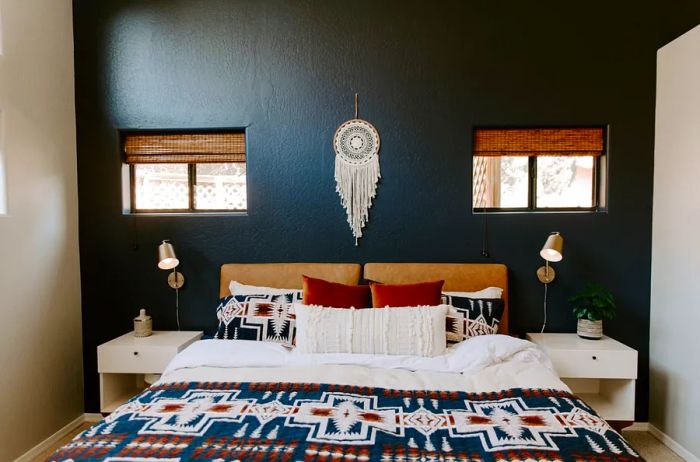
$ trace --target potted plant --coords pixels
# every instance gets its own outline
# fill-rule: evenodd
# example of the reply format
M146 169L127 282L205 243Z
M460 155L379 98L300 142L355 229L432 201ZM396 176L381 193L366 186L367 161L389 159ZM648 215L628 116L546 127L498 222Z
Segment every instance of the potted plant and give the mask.
M603 335L603 319L613 319L615 315L616 307L615 299L610 291L598 284L588 284L585 289L569 299L573 304L573 311L578 320L577 329L577 333L580 337L590 339L600 339Z

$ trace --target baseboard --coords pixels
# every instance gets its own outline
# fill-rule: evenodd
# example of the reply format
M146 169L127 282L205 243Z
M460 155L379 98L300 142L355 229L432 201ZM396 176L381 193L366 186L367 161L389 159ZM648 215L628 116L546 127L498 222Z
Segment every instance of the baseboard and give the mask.
M38 455L56 445L56 443L86 421L85 415L81 415L38 444L16 459L14 462L32 462Z
M645 431L643 432L649 431L649 423L647 422L634 422L633 424L628 427L624 428L623 431Z
M700 462L700 458L697 457L680 444L667 435L652 424L648 424L648 431L670 449L687 462Z
M101 421L104 417L99 413L85 413L84 416L84 422L93 423L95 423Z

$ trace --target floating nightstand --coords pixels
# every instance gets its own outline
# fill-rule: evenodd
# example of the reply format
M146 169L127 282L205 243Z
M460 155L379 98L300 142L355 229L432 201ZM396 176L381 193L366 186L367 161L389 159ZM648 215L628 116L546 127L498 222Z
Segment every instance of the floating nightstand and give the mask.
M154 331L152 335L147 337L136 337L130 332L99 346L97 350L98 360L98 371L100 375L100 411L104 414L110 413L147 387L143 376L161 374L174 356L192 343L200 339L202 335L202 331Z
M637 351L607 336L599 340L585 340L572 333L528 333L526 338L541 347L550 358L558 375L572 390L577 395L595 410L607 421L613 421L615 428L622 428L634 422L635 414L635 390L637 375Z

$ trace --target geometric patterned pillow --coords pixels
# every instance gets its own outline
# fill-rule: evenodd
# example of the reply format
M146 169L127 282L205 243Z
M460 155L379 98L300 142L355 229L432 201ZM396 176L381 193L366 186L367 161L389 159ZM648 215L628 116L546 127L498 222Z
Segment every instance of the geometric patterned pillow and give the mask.
M217 308L217 317L219 321L218 329L214 338L259 341L279 343L292 347L296 333L294 315L288 312L293 303L302 301L302 291L294 291L285 294L273 295L234 295L223 298Z
M448 313L446 320L447 341L448 345L461 342L467 338L483 335L496 334L498 330L499 324L504 311L504 304L503 300L499 298L493 299L475 299L464 297L445 295L443 293L443 303L450 305L455 309L453 313Z

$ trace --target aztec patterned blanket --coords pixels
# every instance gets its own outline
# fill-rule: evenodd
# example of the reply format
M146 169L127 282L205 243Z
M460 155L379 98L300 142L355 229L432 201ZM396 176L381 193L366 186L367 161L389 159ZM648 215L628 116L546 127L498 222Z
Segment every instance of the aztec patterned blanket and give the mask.
M435 462L558 461L641 461L640 456L611 427L583 402L567 392L539 389L514 389L490 393L400 390L320 384L276 383L206 383L157 384L136 397L98 424L84 432L47 459L54 462L199 461L219 462L250 461L358 462L365 461Z

